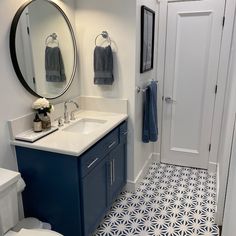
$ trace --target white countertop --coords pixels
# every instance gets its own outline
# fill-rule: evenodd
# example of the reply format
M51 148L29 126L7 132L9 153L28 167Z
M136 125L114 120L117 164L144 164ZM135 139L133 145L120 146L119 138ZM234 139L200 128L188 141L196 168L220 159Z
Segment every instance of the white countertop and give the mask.
M76 115L76 120L69 123L58 129L59 130L33 143L30 143L22 141L13 140L11 143L12 145L31 148L46 151L64 154L68 155L77 156L77 157L83 153L112 130L125 120L127 119L128 115L126 114L113 113L92 111L80 111ZM66 132L62 130L74 123L83 118L106 120L107 122L100 127L99 127L94 131L88 134L84 134L71 132Z

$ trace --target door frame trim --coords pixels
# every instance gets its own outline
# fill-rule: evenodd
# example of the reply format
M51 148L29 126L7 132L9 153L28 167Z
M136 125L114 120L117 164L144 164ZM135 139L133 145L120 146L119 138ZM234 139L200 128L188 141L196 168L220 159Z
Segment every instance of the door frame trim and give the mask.
M231 55L232 43L233 37L234 25L236 21L236 4L235 0L227 0L225 8L225 22L223 32L222 43L221 58L219 66L219 74L218 72L219 81L224 87L224 91L222 91L222 101L216 101L217 107L220 111L216 113L216 118L213 123L213 128L216 132L212 135L218 135L217 139L214 140L218 142L215 145L217 148L215 155L217 155L218 168L220 172L219 181L219 192L217 206L216 218L216 222L218 225L222 225L223 221L224 208L225 202L228 172L229 166L231 146L231 142L228 143L224 141L225 137L225 129L224 123L228 121L228 114L224 114L224 110L228 108L228 95L230 92L233 78L229 76L231 59ZM219 166L219 159L224 160L224 165ZM218 134L216 129L219 129ZM233 126L231 123L228 125Z

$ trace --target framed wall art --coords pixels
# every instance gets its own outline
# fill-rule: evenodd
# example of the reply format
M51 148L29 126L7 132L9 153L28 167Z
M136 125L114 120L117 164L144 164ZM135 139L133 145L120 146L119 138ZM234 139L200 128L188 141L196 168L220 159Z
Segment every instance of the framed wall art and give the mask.
M154 46L155 23L155 12L145 6L142 6L141 9L141 48L140 73L144 73L145 72L153 69Z

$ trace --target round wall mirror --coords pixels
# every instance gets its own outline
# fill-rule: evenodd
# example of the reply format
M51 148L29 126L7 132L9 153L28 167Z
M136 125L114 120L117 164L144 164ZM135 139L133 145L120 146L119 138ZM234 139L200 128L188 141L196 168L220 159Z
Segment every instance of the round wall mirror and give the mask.
M50 99L57 98L66 92L70 85L74 77L76 68L76 43L73 30L69 20L63 10L56 4L49 0L33 0L26 3L20 7L15 16L12 23L10 35L10 51L14 69L22 85L32 94L39 97L44 97Z

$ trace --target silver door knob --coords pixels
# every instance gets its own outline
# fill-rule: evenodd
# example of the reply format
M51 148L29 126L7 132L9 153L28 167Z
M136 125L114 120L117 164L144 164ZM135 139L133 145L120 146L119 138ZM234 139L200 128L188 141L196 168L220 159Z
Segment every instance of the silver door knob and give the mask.
M170 97L165 97L165 102L168 103L173 103L177 101L174 100Z

